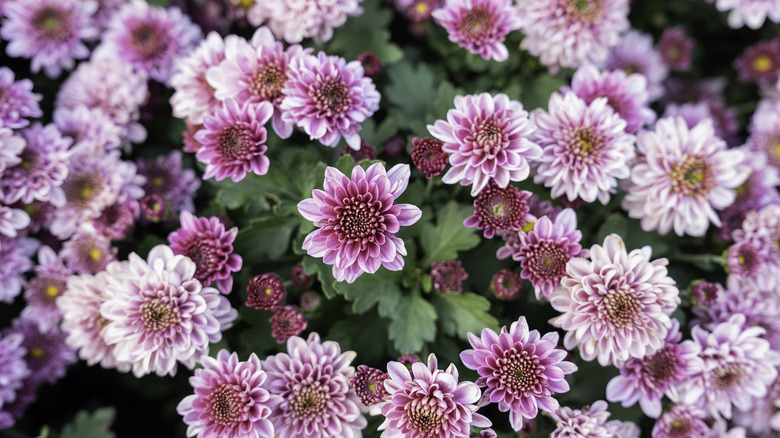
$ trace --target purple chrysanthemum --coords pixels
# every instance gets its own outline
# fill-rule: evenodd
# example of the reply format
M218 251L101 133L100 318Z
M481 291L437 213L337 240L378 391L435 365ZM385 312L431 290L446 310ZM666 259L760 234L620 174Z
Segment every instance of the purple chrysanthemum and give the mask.
M630 217L640 219L642 228L646 231L656 230L663 235L673 229L677 235L703 236L711 222L719 227L720 221L715 210L724 208L733 203L736 196L734 189L745 181L751 168L742 164L743 152L733 149L727 150L725 142L714 135L712 123L704 121L689 130L682 117L672 119L662 119L657 122L654 131L642 131L637 138L637 148L643 156L631 171L631 184L622 205Z
M21 291L26 282L24 274L32 268L33 264L31 259L39 247L39 243L36 239L19 236L15 238L10 238L0 235L0 302L12 303L14 299Z
M562 287L555 290L550 297L550 302L554 309L564 314L550 320L553 325L568 331L563 341L566 348L571 349L578 345L582 359L590 361L596 358L602 366L613 365L619 367L630 358L640 358L654 353L664 346L664 340L672 324L669 316L680 303L679 292L673 280L667 276L666 258L650 261L651 249L646 247L628 252L619 234L609 234L602 245L593 245L590 251L590 261L581 257L572 258L566 266L567 277L562 280Z
M253 352L246 361L239 361L237 354L223 349L218 352L216 358L205 356L201 359L203 369L197 369L189 381L195 393L186 397L177 405L177 412L184 417L183 422L188 425L187 437L210 438L270 438L274 436L274 425L269 419L272 407L281 402L281 398L270 394L262 385L267 381L267 373L262 369L261 362Z
M759 253L759 248L755 247L750 241L741 241L730 246L726 253L726 268L729 274L742 278L750 278L756 275L764 262L763 255Z
M536 297L539 301L543 298L549 300L554 291L561 288L560 282L566 275L566 266L571 258L584 256L587 252L579 245L583 235L577 228L577 219L574 210L566 208L551 221L548 216L543 216L534 223L533 228L526 233L519 233L518 249L512 255L513 259L519 262L521 267L520 276L530 281L534 288Z
M619 42L621 34L629 28L628 14L630 9L628 0L533 0L520 2L518 6L523 22L522 30L526 35L520 47L539 57L542 63L555 72L560 67L576 68L588 62L600 64L604 61L610 48Z
M30 124L28 118L34 118L41 117L43 113L40 107L39 102L43 96L32 92L33 84L30 79L22 79L14 81L15 75L14 71L4 66L0 68L0 126L7 128L22 128Z
M772 438L780 432L780 380L776 379L769 387L765 396L754 399L750 409L746 410L734 410L732 420L735 425L741 426L748 430L752 436L763 438Z
M438 261L432 263L430 277L432 285L435 291L442 293L453 292L462 292L462 282L469 278L460 260L448 260L446 261Z
M174 253L183 255L191 259L195 265L194 277L205 285L210 285L216 281L216 286L222 293L227 294L231 292L233 284L232 272L240 271L242 264L242 259L240 255L233 253L233 242L238 232L238 227L233 227L227 230L224 224L215 216L208 218L195 216L185 210L180 216L181 228L169 234L168 239L170 246Z
M728 18L728 26L734 28L739 28L745 25L752 29L759 29L767 18L776 23L780 22L780 2L777 0L715 0L715 6L720 11L730 11Z
M508 58L509 53L503 42L507 34L520 28L522 24L521 17L512 0L446 0L445 4L440 8L433 11L432 16L448 33L450 41L487 60L504 61Z
M137 377L153 372L160 376L177 373L177 361L191 369L203 355L208 353L209 344L220 341L222 328L237 316L227 300L215 288L205 287L195 278L196 264L185 256L175 255L168 246L158 245L151 250L146 262L134 253L130 254L128 262L117 265L106 286L108 298L100 307L101 316L110 321L101 333L107 343L114 346L114 355L118 361L132 364L133 373Z
M364 51L357 55L356 60L360 63L364 70L364 75L369 78L374 79L380 74L381 70L381 62L377 55L370 51Z
M301 295L300 300L300 306L303 311L307 312L311 312L316 311L319 307L322 301L322 299L320 295L313 291L306 291Z
M523 288L523 279L520 274L510 270L502 269L497 272L492 278L490 287L494 294L501 300L511 300L519 295Z
M162 196L170 203L171 210L175 214L185 211L194 212L193 200L201 183L194 170L185 168L182 162L182 151L175 150L166 155L159 155L153 159L140 159L136 160L137 173L145 177L146 181L142 187L146 195L156 194Z
M552 94L549 101L549 112L539 110L533 114L533 121L537 129L533 132L533 139L542 149L543 153L536 166L535 183L551 188L551 195L555 198L565 195L572 202L578 199L593 203L597 198L603 205L608 202L612 193L616 191L618 180L627 178L630 174L629 164L634 158L634 136L626 133L626 122L608 104L608 98L597 98L588 104L571 91L562 96L556 92Z
M701 410L691 405L681 404L677 404L668 411L664 413L656 422L652 430L652 438L679 438L702 437L708 431L708 426L704 421L705 413Z
M721 288L718 284L704 281L695 281L690 287L691 291L690 295L694 306L710 306L717 301Z
M268 376L264 386L271 394L280 396L283 400L273 406L270 419L274 424L276 436L280 438L309 438L326 437L338 435L346 437L359 437L367 422L360 410L360 402L348 382L355 375L355 370L350 364L357 354L352 351L342 353L339 344L333 341L321 342L318 333L311 333L306 340L295 335L287 341L287 353L280 353L269 356L261 363Z
M117 249L112 247L110 239L103 235L88 227L80 228L64 243L60 254L69 269L77 273L84 274L93 274L105 269L108 263L116 259Z
M657 44L656 49L664 62L670 70L681 71L685 71L690 70L691 66L692 51L694 43L692 39L687 36L683 27L678 25L666 28L660 37Z
M22 345L27 351L25 360L30 371L29 382L34 385L43 382L54 383L65 375L67 367L76 361L75 351L65 343L66 334L60 331L60 327L54 326L44 331L36 319L16 319L8 332L21 334L23 338Z
M752 116L750 124L748 128L750 133L747 142L752 150L762 151L766 153L770 165L780 170L780 133L780 99L766 99L759 102L758 106Z
M293 266L290 273L291 280L295 286L302 288L306 288L310 285L312 281L312 277L306 273L302 263L300 263Z
M24 380L29 376L30 372L24 358L27 353L26 349L22 344L24 339L21 333L12 332L0 336L0 408L16 399L16 392L21 389Z
M173 117L185 119L190 123L201 124L204 116L214 112L221 105L214 95L215 91L206 79L208 69L216 66L225 59L225 41L217 32L210 32L200 44L185 57L178 60L177 71L172 75L170 83L174 91L170 99Z
M744 82L753 81L763 85L771 84L774 85L780 74L780 43L776 40L770 40L759 42L746 48L734 61L733 65L739 75L739 79Z
M334 29L344 24L349 16L359 16L364 10L358 5L364 0L308 0L304 2L286 1L260 2L254 2L247 12L247 19L253 26L259 26L265 22L272 31L277 39L283 39L289 43L299 43L305 38L313 38L320 43L331 39Z
M82 103L72 108L59 107L54 110L53 120L62 135L73 138L73 144L72 149L76 149L81 154L103 155L106 151L118 148L122 145L122 130L100 107L88 108Z
M650 100L655 100L661 97L664 91L662 83L669 73L668 69L661 56L654 48L652 36L632 30L622 36L618 45L612 48L604 64L605 69L610 70L622 69L628 75L639 73L647 79L647 90Z
M500 188L504 188L512 181L521 181L526 179L530 172L529 160L538 159L542 153L541 148L529 139L534 128L528 119L528 113L520 102L510 100L506 94L491 95L487 93L476 95L456 96L454 100L455 108L448 111L447 121L437 120L434 125L427 125L429 133L443 142L442 150L450 154L449 161L452 167L443 177L443 182L449 184L472 185L471 195L476 196L488 183L490 179L494 179Z
M99 233L105 236L112 241L124 239L139 217L140 210L139 201L132 199L126 199L122 202L118 202L103 209L98 217L94 219L90 222L91 226Z
M322 257L325 264L333 265L333 274L336 280L352 283L364 272L374 273L382 266L395 272L403 268L404 262L402 256L407 255L404 241L394 235L401 227L417 223L422 213L418 207L410 204L393 204L406 188L411 174L408 164L399 164L387 171L381 163L374 163L366 170L359 166L354 167L349 178L334 167L326 168L323 190L316 189L311 192L313 196L298 203L298 209L301 215L319 228L306 236L302 248L313 257Z
M380 405L381 412L385 419L378 429L383 431L381 437L401 436L411 438L465 438L470 436L470 427L490 427L492 422L477 412L481 392L476 384L468 381L458 382L458 371L454 364L450 364L445 371L438 368L438 362L435 354L430 354L427 363L417 362L412 364L411 370L399 362L391 362L387 364L389 379L385 380L385 387L390 397Z
M412 140L412 148L411 153L413 165L424 174L428 180L440 174L446 168L448 156L447 153L442 150L443 142L440 140L428 137L421 138L415 137Z
M266 273L256 276L251 279L247 288L248 296L245 305L256 309L269 310L275 309L284 299L286 295L283 279L274 273Z
M72 274L71 270L65 267L62 260L53 249L47 246L41 246L38 252L38 265L34 268L35 274L28 282L25 288L24 297L27 304L21 313L21 317L29 319L35 318L41 326L41 330L47 330L59 324L61 316L56 304L57 298L64 293L67 283L68 277Z
M304 131L313 140L319 140L323 145L335 147L343 135L347 144L354 149L360 148L360 124L378 110L380 97L372 80L364 76L362 67L358 61L347 62L342 58L319 52L317 56L306 54L302 54L290 60L288 78L282 90L284 98L280 106L282 113L282 121L293 123Z
M96 38L99 32L91 19L98 6L94 0L8 0L3 2L3 12L6 18L0 30L0 36L9 42L5 52L12 57L21 57L31 59L31 72L36 73L43 69L48 78L58 78L63 70L71 70L75 64L74 59L86 59L91 54L85 42Z
M550 434L550 438L622 438L610 429L607 419L611 414L607 409L607 403L602 400L598 400L589 406L585 406L581 409L572 409L568 407L561 407L555 412L551 414L552 419L556 422L556 429Z
M359 365L354 376L350 380L350 384L363 405L368 406L375 405L387 399L389 395L384 384L385 380L390 379L389 374L381 370L363 365Z
M217 111L204 117L203 128L195 134L195 140L202 145L196 155L197 159L207 166L202 178L207 179L213 177L218 181L229 177L235 182L241 181L249 172L259 175L266 174L271 162L265 154L268 148L266 144L267 131L264 125L273 115L273 105L268 102L253 103L247 102L241 104L233 99L227 99Z
M0 178L5 173L6 169L21 163L22 159L21 155L26 146L26 141L22 138L16 135L10 128L2 127L2 121L0 121ZM3 92L0 89L0 94Z
M525 190L521 191L511 185L501 188L496 184L495 180L491 179L487 187L480 192L474 202L474 213L464 220L464 226L471 228L475 227L483 231L484 238L492 238L496 235L521 230L530 218L529 211L526 201L531 196L531 192Z
M461 352L460 357L466 367L478 371L480 376L476 383L479 387L486 387L483 397L493 403L497 403L501 412L510 412L510 421L514 430L518 431L522 429L524 420L536 418L539 409L552 413L559 408L558 402L551 396L555 393L561 393L569 391L569 385L564 379L564 375L572 373L578 369L572 362L566 361L567 351L557 348L559 336L556 332L547 333L543 336L536 330L529 330L525 317L521 316L508 330L505 325L499 334L487 328L482 331L481 338L468 332L468 338L473 349L468 349Z
M30 217L26 211L0 204L0 234L9 237L17 237L18 231L26 229L30 225L31 221Z
M287 305L277 307L274 314L269 319L272 329L271 335L275 338L277 343L282 344L292 337L300 335L306 328L308 324L307 320L302 311L294 306Z
M132 1L126 4L112 16L111 22L102 36L101 43L96 47L93 55L94 59L114 59L119 58L130 64L138 71L143 72L153 79L164 84L168 84L174 69L174 60L180 56L186 56L189 52L202 38L201 30L177 7L164 8L152 6L145 2Z
M733 237L736 243L748 242L757 252L762 260L754 276L757 283L770 287L780 287L780 248L777 244L780 239L780 205L770 204L759 209L748 212L740 228L733 232Z
M356 150L350 147L346 147L341 151L339 152L338 157L341 157L345 155L349 155L357 162L364 160L372 161L376 159L376 148L368 143L361 139L360 149Z

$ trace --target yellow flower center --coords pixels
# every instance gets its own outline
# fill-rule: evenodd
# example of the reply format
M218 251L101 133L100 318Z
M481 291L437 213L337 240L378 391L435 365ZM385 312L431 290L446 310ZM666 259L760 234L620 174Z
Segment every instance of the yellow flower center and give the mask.
M772 69L773 63L769 56L761 54L753 60L752 65L755 70L759 72L767 72Z

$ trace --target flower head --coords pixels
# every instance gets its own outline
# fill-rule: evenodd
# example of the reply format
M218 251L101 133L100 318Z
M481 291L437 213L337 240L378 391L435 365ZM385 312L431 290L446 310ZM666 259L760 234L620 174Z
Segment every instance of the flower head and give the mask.
M519 295L523 288L523 279L520 274L506 269L501 269L491 278L491 289L500 300L511 300Z
M708 429L707 425L704 421L705 413L701 410L692 405L680 404L675 404L672 409L664 413L656 422L651 433L653 438L680 438L699 437L704 436Z
M448 31L449 40L487 60L505 61L508 57L509 53L503 42L507 34L521 27L521 17L511 0L447 0L442 7L433 11L431 16Z
M650 100L655 100L662 96L664 91L662 83L668 75L668 69L661 56L654 48L651 36L631 29L627 34L622 35L619 44L612 48L604 64L605 69L610 70L622 69L627 75L641 74L647 79L647 89Z
M43 330L36 319L19 318L15 320L9 333L20 333L23 338L22 345L27 351L25 360L30 371L28 383L33 385L43 382L54 383L65 375L67 366L76 361L75 351L65 343L66 335L56 326Z
M428 180L438 175L446 168L448 156L442 149L443 141L428 137L420 138L414 137L412 141L412 148L411 152L413 164L425 175Z
M389 379L389 375L383 371L378 369L369 367L365 365L359 365L355 374L350 380L350 384L363 405L368 406L374 405L383 401L389 396L384 384L385 380Z
M714 303L718 298L719 292L721 288L715 283L703 281L696 281L691 286L691 295L694 305L699 306L708 306Z
M488 186L479 193L473 204L475 209L473 214L465 219L464 223L465 227L483 229L483 235L487 238L492 238L497 234L521 230L529 218L528 212L527 199L531 196L531 192L525 190L521 191L511 185L501 188L491 179Z
M77 273L86 273L93 274L105 269L108 263L115 260L117 250L111 246L111 242L109 238L85 226L74 233L69 240L64 243L60 254L69 269Z
M690 70L692 53L694 42L687 36L683 27L678 25L678 26L669 27L665 28L657 44L656 49L667 66L670 70L683 71Z
M715 6L720 11L730 11L728 17L728 25L732 28L739 28L743 26L747 26L752 29L757 29L761 27L767 18L776 23L780 22L780 10L775 0L715 0Z
M2 128L21 128L30 124L28 118L34 118L41 117L43 113L38 102L42 99L41 95L32 92L33 86L31 79L21 79L14 82L15 72L9 68L4 66L0 68L0 121Z
M447 260L447 261L432 262L430 277L434 290L441 293L452 292L462 292L462 284L464 280L468 279L468 275L462 265L461 260Z
M33 319L37 320L43 331L59 324L61 316L56 304L57 298L64 293L68 279L73 272L64 266L62 258L55 253L53 249L47 246L41 246L38 252L38 264L34 269L35 274L28 282L25 289L24 297L27 304L21 313L21 318Z
M567 438L571 437L598 438L623 438L612 431L607 419L611 414L607 409L607 403L602 400L598 400L589 406L586 406L581 409L572 409L568 407L561 407L555 412L550 415L556 423L556 429L551 433L550 438Z
M306 317L301 310L294 306L288 305L284 306L277 306L274 310L274 314L269 319L272 329L272 336L276 339L277 343L282 344L286 342L290 337L300 335L306 328L308 324Z
M246 303L247 306L265 310L272 310L278 306L284 299L286 295L286 291L282 278L273 273L267 273L255 276L251 279L247 288L248 296Z
M185 119L190 123L201 124L205 116L215 111L221 105L214 94L214 90L207 80L207 70L218 65L225 59L225 40L216 32L210 32L189 54L178 61L178 70L172 75L170 83L174 91L170 101L173 116L178 118Z
M306 236L302 246L312 257L323 257L324 263L333 265L333 274L337 281L354 282L363 272L374 273L382 266L393 271L399 271L404 265L402 257L407 254L403 241L394 235L403 226L413 225L421 216L421 210L414 205L393 203L407 187L410 174L409 165L399 164L387 171L381 163L374 163L366 170L359 166L354 167L349 178L333 166L326 169L323 190L315 189L312 193L313 197L299 202L298 209L302 216L319 228Z
M365 76L374 79L380 74L381 70L381 63L377 55L370 51L361 52L357 57L356 60L358 60L363 67Z
M286 1L256 2L247 10L247 18L251 25L258 26L265 21L277 39L283 39L289 43L299 43L304 38L313 38L317 41L323 42L331 39L334 29L344 24L349 16L359 16L364 10L358 5L364 0L309 0L305 2Z
M192 169L184 168L181 151L175 150L166 155L159 155L153 159L140 159L136 160L137 173L145 177L146 181L142 187L146 195L156 194L162 196L170 203L171 210L175 214L185 211L194 212L193 200L201 183Z
M761 41L746 48L734 61L734 67L738 72L740 80L745 82L754 81L764 85L769 84L774 84L780 75L780 43L774 39L767 41Z

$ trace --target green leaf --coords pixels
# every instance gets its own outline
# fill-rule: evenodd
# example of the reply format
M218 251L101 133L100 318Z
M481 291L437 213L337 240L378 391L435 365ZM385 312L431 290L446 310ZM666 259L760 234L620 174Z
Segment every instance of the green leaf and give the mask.
M422 231L421 244L426 254L424 264L430 266L431 262L456 259L459 251L465 251L475 247L481 242L475 228L466 228L462 223L473 211L471 207L458 204L454 201L449 201L440 211L436 212L437 222L435 226L429 223L425 224Z
M338 341L341 346L342 351L352 350L357 352L358 356L356 363L368 364L372 363L377 364L382 363L386 344L377 340L387 339L387 332L388 328L386 320L377 317L376 313L371 312L362 315L358 315L336 321L329 330L326 338Z
M465 340L469 332L479 335L484 328L489 328L498 332L498 320L489 313L490 307L490 301L483 296L470 292L463 293L456 293L434 294L432 299L440 319L442 331L449 335L455 335Z
M402 273L399 271L390 271L384 268L380 268L380 270L373 274L364 274L358 277L354 283L336 282L335 287L347 300L352 302L352 308L355 313L364 313L372 308L376 303L380 303L380 314L383 316L389 316L388 309L394 309L397 305L401 296L401 290L399 286Z
M600 227L595 237L594 243L601 245L607 235L614 233L620 235L626 246L627 252L649 245L653 248L653 258L658 258L669 252L669 244L663 240L666 239L655 232L649 232L642 230L637 220L627 218L623 213L614 213L609 215Z
M438 117L443 118L449 110L454 108L454 100L456 96L465 94L463 89L454 87L449 81L442 81L438 88L436 98L434 102L435 113Z
M292 232L299 222L298 217L285 217L267 216L252 220L248 225L240 230L234 242L235 251L245 260L254 262L260 260L272 260L277 259L289 249Z
M392 316L392 321L389 326L389 337L400 354L417 353L421 351L424 342L430 342L435 339L437 314L435 308L418 293L414 293L410 296L406 294L402 296Z
M109 430L112 423L115 417L115 410L112 406L96 409L92 414L85 411L79 412L73 422L65 426L58 438L114 438L115 434Z
M247 174L243 180L237 182L227 179L218 182L209 180L211 184L218 188L217 200L228 209L236 209L244 207L248 202L264 202L263 197L270 195L289 194L289 180L293 179L288 177L286 171L280 166L271 166L266 174L261 176L253 174Z
M406 129L413 120L423 120L434 111L434 103L436 96L435 78L433 72L424 64L419 64L415 69L408 62L400 62L388 67L389 84L384 94L390 102L404 111L404 118L400 126Z
M324 264L321 259L311 257L307 255L303 259L302 264L304 268L304 272L309 275L316 275L322 287L322 291L326 298L331 299L338 295L338 291L334 287L336 281L332 273L332 267Z
M555 91L559 91L561 87L569 84L557 76L552 76L548 74L541 74L536 76L527 84L523 84L522 100L524 109L530 112L537 108L547 108L550 95Z

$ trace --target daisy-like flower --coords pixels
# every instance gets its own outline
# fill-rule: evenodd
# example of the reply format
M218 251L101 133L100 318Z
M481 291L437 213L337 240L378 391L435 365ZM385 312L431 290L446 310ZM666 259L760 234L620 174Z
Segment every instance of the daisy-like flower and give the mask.
M374 163L366 170L359 166L354 167L349 178L333 166L326 169L323 190L316 189L312 191L313 196L298 203L298 209L301 215L319 228L306 236L302 248L313 257L322 257L325 264L333 265L333 274L336 280L352 283L364 272L374 273L382 266L393 271L402 270L404 263L402 256L407 254L403 240L394 235L403 226L410 226L418 221L422 213L418 207L410 204L394 204L394 200L398 198L407 187L411 171L407 164L397 164L387 172L381 163Z
M232 272L240 271L242 264L241 256L233 253L233 242L238 232L238 227L233 227L227 230L224 224L215 216L208 218L195 216L185 210L180 216L181 228L169 234L168 239L172 251L176 254L184 255L193 261L195 268L194 278L198 280L205 285L210 285L216 281L216 286L222 293L227 294L231 292L233 284Z
M525 190L521 191L511 185L501 188L491 179L488 186L480 192L473 204L475 209L473 214L465 219L464 225L469 228L477 228L483 231L483 235L487 238L492 238L497 234L521 230L531 217L528 213L527 199L531 196L531 192Z
M201 145L196 154L197 159L207 166L202 178L207 179L213 177L218 181L229 177L235 182L241 181L249 172L259 175L266 174L271 162L265 154L266 150L267 131L264 125L273 115L273 106L268 102L253 103L249 102L240 103L232 98L224 101L220 109L210 115L204 117L203 128L195 133L195 140Z
M546 215L539 218L533 225L533 229L527 232L518 234L517 250L512 254L513 259L521 263L520 277L530 281L534 287L536 297L539 301L543 298L549 300L554 291L561 288L560 282L566 275L566 266L571 258L584 256L588 253L579 245L583 235L577 228L577 219L574 210L566 208L551 221Z
M754 248L761 257L762 262L754 275L756 282L765 287L780 286L779 278L777 274L780 270L780 249L776 243L780 240L780 205L770 204L759 209L748 212L740 228L733 232L734 241L738 244L745 242Z
M0 301L9 304L13 302L15 297L20 293L26 282L24 274L33 267L32 258L39 247L39 243L36 239L19 236L15 238L10 238L0 235Z
M602 245L593 245L590 251L590 260L580 257L572 258L566 265L567 277L562 280L562 287L555 290L550 297L551 307L564 314L550 320L551 324L567 331L564 341L565 348L571 349L578 345L583 360L590 361L597 358L600 365L606 366L610 364L619 367L630 358L642 358L655 353L664 346L666 336L672 325L669 316L680 303L679 292L674 282L667 274L665 258L650 261L651 251L650 246L628 252L620 236L616 234L609 234Z
M27 351L25 358L30 374L28 380L29 384L35 385L43 382L54 383L65 375L67 367L76 361L75 351L65 344L66 334L60 331L59 327L55 326L45 330L41 329L37 315L34 319L17 318L8 333L20 333L23 338L22 345Z
M601 64L606 59L609 48L620 42L620 34L629 28L628 14L630 3L626 0L531 0L518 3L519 13L523 20L522 30L526 35L520 47L539 57L540 61L554 71L561 67L577 68L586 63Z
M432 16L448 33L450 41L455 43L471 52L479 55L486 60L505 61L508 57L509 53L503 42L507 34L521 27L522 20L512 0L446 0L445 4L440 8L433 11Z
M0 408L16 399L17 395L17 391L21 389L24 380L29 376L30 372L24 359L27 353L26 349L22 344L23 340L23 334L16 332L2 334L4 335L0 336Z
M679 438L702 437L706 433L709 428L704 421L705 412L691 405L681 404L677 404L668 411L664 413L656 422L652 430L652 438Z
M146 262L134 253L130 254L128 262L116 264L106 286L108 298L100 307L101 316L109 321L101 334L107 343L114 346L113 353L118 361L132 364L133 373L137 378L154 371L158 375L175 375L178 361L191 370L203 355L208 354L209 344L220 341L222 328L237 316L237 312L230 308L229 302L215 288L205 287L195 278L196 264L185 256L175 255L168 246L158 245L151 250Z
M500 411L510 413L510 422L515 431L522 430L525 421L536 417L539 409L552 413L559 408L559 403L551 396L555 393L568 392L569 386L563 377L577 370L576 364L565 360L567 351L557 348L559 336L555 331L541 336L537 330L529 330L525 317L521 316L508 330L505 325L498 334L487 328L482 331L481 338L469 332L468 338L473 349L467 349L460 353L460 357L466 367L478 371L481 377L475 382L478 386L486 388L483 397L493 403L497 403Z
M469 431L471 426L483 428L491 426L490 420L476 412L478 408L476 403L480 399L481 391L475 383L467 381L458 382L458 371L454 364L450 364L445 371L438 368L438 360L434 354L430 354L426 363L416 362L411 365L411 370L399 362L389 362L387 366L389 379L385 380L385 386L390 398L381 404L380 409L385 420L379 427L383 437L401 436L411 438L464 438L470 436Z
M162 8L149 5L148 2L135 0L127 3L113 15L108 27L103 34L101 42L95 49L92 59L113 59L120 58L158 82L168 84L174 69L174 60L181 56L186 56L190 51L202 38L201 30L177 7Z
M608 104L608 98L598 98L588 104L571 91L562 96L554 92L549 99L549 113L539 109L533 115L533 121L537 129L533 132L533 139L542 149L543 153L536 165L535 183L551 188L551 195L555 198L565 195L570 202L580 199L586 202L594 202L597 198L603 205L608 202L612 193L616 191L618 180L627 178L630 174L629 164L634 158L634 136L625 133L626 123Z
M39 102L43 96L32 92L33 84L30 79L22 79L14 81L15 75L14 71L4 66L0 68L0 126L7 128L22 128L30 124L28 118L34 118L41 117L43 113L40 107Z
M430 277L434 290L441 293L454 292L462 292L462 282L469 278L460 260L448 260L446 261L432 262Z
M750 168L743 163L743 151L732 149L727 150L725 142L714 135L712 123L705 120L689 130L682 117L672 119L661 119L657 123L654 131L641 131L637 138L637 146L643 158L631 170L631 184L622 205L630 217L640 219L642 228L646 231L656 230L663 235L673 229L677 235L703 236L711 222L717 226L721 224L715 210L723 209L732 204L736 196L735 189L747 179Z
M308 324L305 316L302 311L294 306L289 305L276 308L274 314L269 319L272 329L272 336L276 339L277 343L282 344L286 342L290 337L300 335L306 328Z
M72 273L71 269L66 268L62 260L53 249L47 246L41 246L37 254L38 264L34 267L35 276L28 281L24 294L26 305L20 316L24 318L37 320L44 331L59 324L61 316L56 304L57 298L64 293L68 278Z
M88 226L82 226L64 243L60 254L68 268L77 273L88 273L93 274L106 268L107 264L116 259L116 254L117 250L111 246L111 242L108 237L97 232L92 228Z
M250 281L247 287L248 297L245 305L256 309L269 310L275 309L284 299L286 295L286 291L282 278L273 273L267 273L255 276Z
M273 404L270 419L274 425L276 437L283 438L321 438L333 436L359 437L367 422L360 410L360 401L348 383L355 374L355 370L350 364L356 356L354 351L342 352L338 343L333 341L321 342L318 333L311 333L306 340L295 335L287 341L287 353L280 353L269 356L262 362L262 368L266 371L268 378L263 386L273 395L281 396L282 402Z
M729 274L733 275L740 278L750 278L756 275L764 262L763 257L759 252L759 249L754 246L748 240L733 244L729 247L726 253L726 268Z
M662 83L667 77L669 73L668 69L661 56L654 47L652 36L632 30L621 36L619 44L612 48L604 64L605 69L610 70L622 69L627 75L639 73L647 79L647 89L650 100L655 100L661 97L664 91Z
M363 68L358 61L347 62L342 58L319 52L317 56L306 54L301 54L290 61L288 79L281 91L284 97L280 106L283 122L292 122L312 138L327 146L335 147L342 136L351 148L360 149L360 123L372 116L379 107L380 95L371 79L364 76Z
M777 0L715 0L715 6L720 11L730 11L728 17L728 25L733 28L739 28L743 26L747 26L752 29L757 29L761 27L767 18L776 23L780 22L780 2Z
M145 177L146 181L142 187L145 194L150 195L154 194L162 196L169 202L172 212L177 214L183 211L194 212L193 200L201 183L194 170L185 168L182 162L182 151L175 150L166 155L159 155L153 159L140 159L136 160L137 173Z
M448 157L447 153L442 150L443 142L440 140L428 137L420 138L414 137L412 141L412 148L411 153L413 165L424 174L428 180L440 174L446 168Z
M63 70L71 70L75 65L74 59L86 59L91 54L84 42L97 38L99 32L90 19L97 9L98 5L94 0L8 0L3 3L3 12L6 18L0 30L0 36L9 42L5 52L10 56L31 59L30 69L34 74L42 70L50 78L58 78Z
M694 43L686 34L683 26L674 26L665 28L657 44L656 49L667 66L670 70L681 71L686 71L691 69L691 63L692 51Z
M491 280L491 289L500 300L511 300L518 296L522 290L523 286L523 280L519 273L504 269L503 269L494 274Z
M350 384L364 406L371 406L386 400L389 394L384 384L385 380L390 378L388 374L381 370L363 365L359 365L355 374L350 380Z
M581 409L572 409L568 407L561 407L550 415L556 423L556 429L550 434L550 438L624 438L615 433L611 428L607 420L611 414L607 409L607 403L602 400L598 400L589 406L585 406Z
M188 425L187 432L188 437L196 436L200 438L269 438L274 436L274 426L269 418L273 406L282 401L280 397L269 393L263 386L267 379L267 373L262 369L261 362L253 352L246 361L239 361L237 354L223 349L218 352L216 358L205 356L200 360L204 368L197 369L189 381L195 393L186 397L177 405L177 412L184 417L183 422Z
M643 75L627 75L621 70L600 72L596 67L589 64L581 67L576 71L572 79L571 91L590 104L599 97L606 97L608 105L626 121L626 132L634 133L646 124L652 124L656 119L656 114L649 106L649 96L647 90L647 81Z
M84 154L101 155L107 151L119 148L122 144L122 128L113 121L99 107L89 108L82 104L80 104L72 108L59 107L54 110L53 119L55 125L63 135L73 138L73 144L72 149Z
M225 40L216 32L210 32L200 44L185 57L180 58L177 65L178 70L172 75L170 83L174 91L170 99L173 117L185 119L190 123L201 124L204 116L214 112L221 105L214 95L214 89L206 79L208 69L218 65L225 59Z
M344 24L349 16L359 16L364 10L358 5L364 0L310 0L302 2L284 0L270 2L260 1L254 2L247 12L247 18L250 24L258 26L265 22L278 39L283 39L289 43L299 43L305 38L313 38L317 41L324 42L331 39L334 29Z
M735 59L733 64L739 75L739 79L744 82L753 81L763 85L775 83L780 75L780 43L774 39L767 41L761 41L748 47Z
M443 142L442 149L449 154L449 161L452 166L443 177L443 183L450 184L472 185L471 195L476 196L488 183L490 179L494 179L499 187L504 188L512 181L524 181L530 174L529 160L538 159L542 153L541 148L530 140L530 136L534 129L528 118L528 112L524 110L520 102L510 100L506 94L491 95L487 93L476 95L456 96L454 102L455 108L448 111L447 121L439 120L427 127L432 136Z

